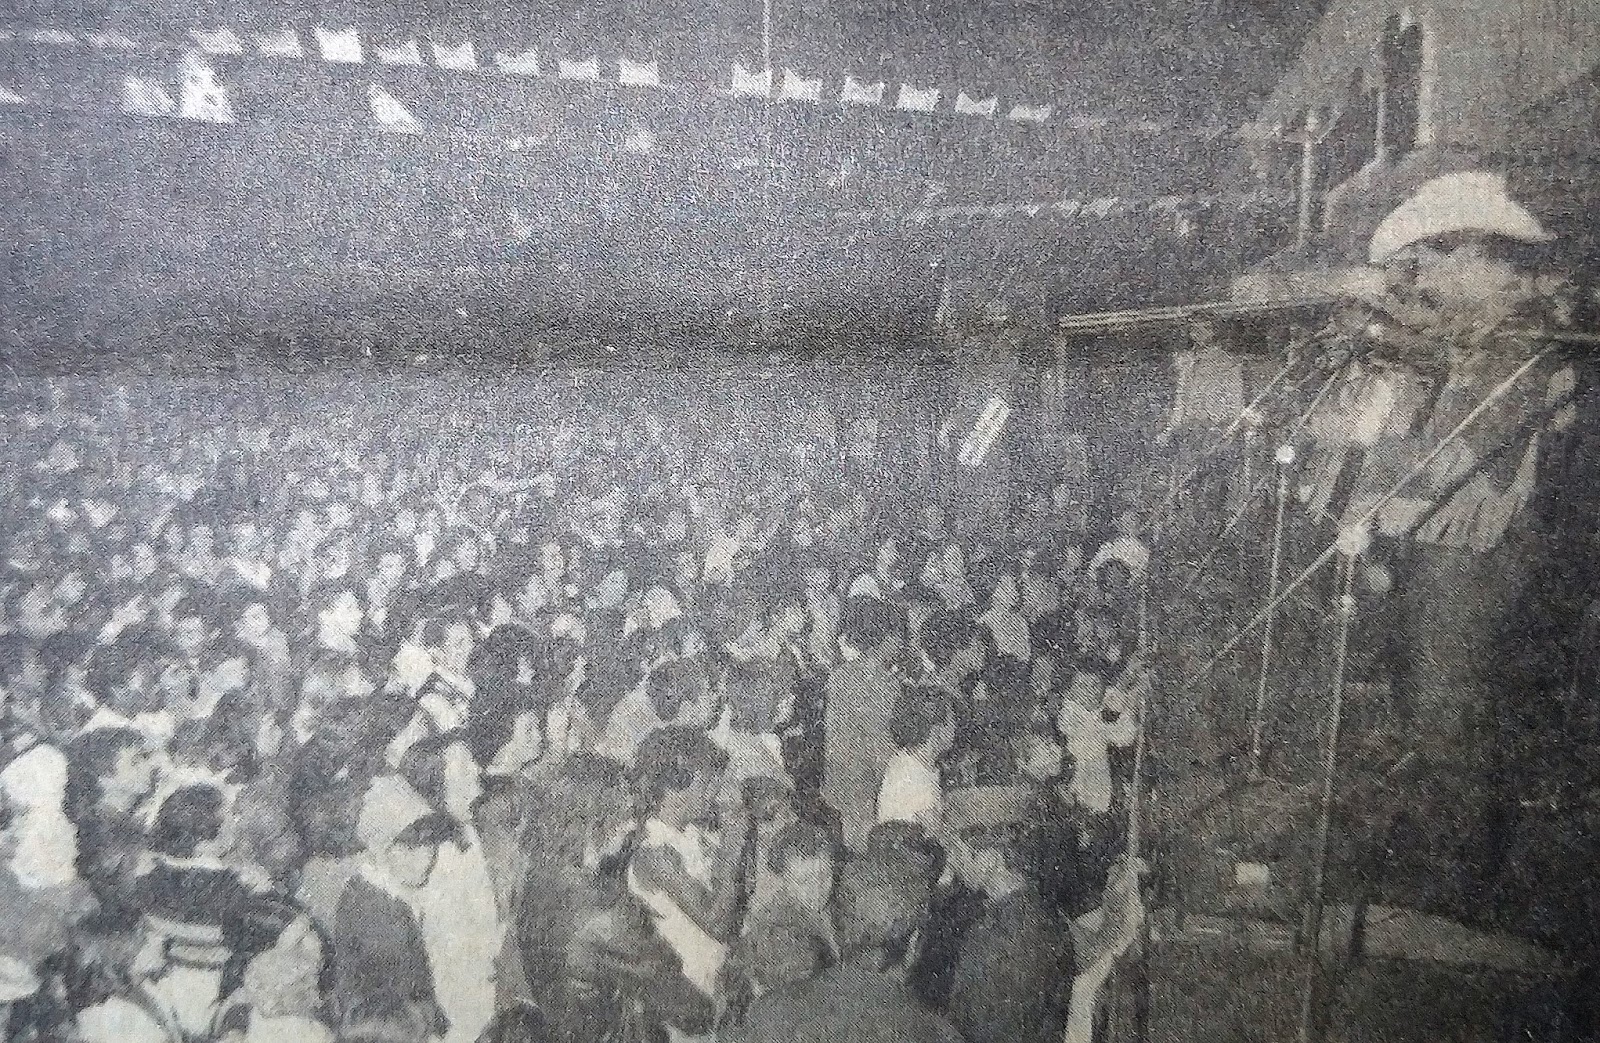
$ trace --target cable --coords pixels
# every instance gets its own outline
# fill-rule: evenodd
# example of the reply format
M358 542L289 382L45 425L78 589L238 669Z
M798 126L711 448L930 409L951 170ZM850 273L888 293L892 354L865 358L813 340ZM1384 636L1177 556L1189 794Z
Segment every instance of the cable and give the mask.
M1224 538L1232 532L1250 511L1256 497L1267 488L1270 478L1264 476L1249 492L1206 554L1195 566L1190 578L1178 592L1180 596L1192 590L1203 575L1206 568L1224 546ZM1314 414L1324 398L1342 374L1342 369L1330 375L1306 409L1300 415L1281 440L1285 444L1292 443Z
M1359 517L1345 526L1347 530L1365 527L1391 499L1398 495L1410 481L1424 472L1465 431L1552 351L1547 347L1529 358L1495 388L1465 417L1395 483L1362 512ZM1189 692L1210 674L1221 661L1234 651L1246 635L1257 627L1339 551L1339 543L1337 539L1325 549L1287 586L1248 622L1238 629L1230 640L1181 687L1179 694Z
M1299 1040L1303 1043L1312 1043L1313 999L1317 963L1320 951L1324 903L1324 891L1335 789L1339 742L1343 720L1343 702L1351 628L1356 606L1353 587L1359 549L1353 548L1342 564L1342 581L1338 609L1340 620L1327 739L1323 760L1323 773L1317 844L1312 872L1311 905L1307 918L1307 938L1309 946L1306 980L1302 993Z

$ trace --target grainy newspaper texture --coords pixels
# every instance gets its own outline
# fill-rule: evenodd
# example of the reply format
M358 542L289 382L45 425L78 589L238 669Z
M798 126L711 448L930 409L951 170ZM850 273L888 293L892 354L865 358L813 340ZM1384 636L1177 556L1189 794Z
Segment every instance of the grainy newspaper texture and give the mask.
M537 0L506 2L14 0L0 8L0 957L0 1040L28 1043L1571 1043L1600 1037L1600 616L1595 137L1600 101L1600 7L1592 0L1098 0Z

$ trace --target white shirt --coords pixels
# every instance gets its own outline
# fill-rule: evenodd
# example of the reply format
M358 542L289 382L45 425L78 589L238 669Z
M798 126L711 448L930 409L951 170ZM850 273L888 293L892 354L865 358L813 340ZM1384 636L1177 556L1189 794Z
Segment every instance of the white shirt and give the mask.
M892 757L886 767L877 802L877 818L879 822L902 821L916 823L931 827L942 818L942 795L939 776L935 769L908 751L901 750Z

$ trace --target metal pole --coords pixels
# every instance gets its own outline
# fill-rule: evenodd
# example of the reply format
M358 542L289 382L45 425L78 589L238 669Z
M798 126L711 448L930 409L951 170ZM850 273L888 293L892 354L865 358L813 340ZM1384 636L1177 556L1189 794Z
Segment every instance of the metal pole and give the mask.
M1275 606L1268 614L1263 626L1259 674L1255 705L1251 728L1251 763L1253 775L1258 778L1263 774L1263 744L1264 720L1272 655L1275 621L1277 610ZM1288 494L1289 467L1293 460L1293 447L1283 446L1277 453L1278 472L1277 497L1268 585L1268 601L1270 606L1277 596L1283 556L1285 513Z
M1312 870L1311 904L1306 920L1303 945L1308 946L1306 960L1306 980L1302 991L1299 1033L1300 1043L1312 1043L1314 1035L1314 996L1319 958L1325 898L1324 894L1342 719L1344 689L1351 626L1356 607L1352 583L1361 546L1344 547L1342 590L1337 607L1340 622L1326 747L1324 751L1322 789L1317 841Z

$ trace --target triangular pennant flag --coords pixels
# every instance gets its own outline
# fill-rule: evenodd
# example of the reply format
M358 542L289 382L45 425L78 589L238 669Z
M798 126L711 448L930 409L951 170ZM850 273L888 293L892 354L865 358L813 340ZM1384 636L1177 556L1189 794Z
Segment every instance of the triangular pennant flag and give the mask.
M955 105L955 111L959 114L965 114L989 117L994 116L997 110L997 99L993 97L982 99L975 99L969 96L966 92L962 91L958 95Z
M919 88L910 84L901 84L896 106L899 110L931 112L936 110L941 93L939 88Z
M588 81L595 82L600 81L600 69L598 57L591 57L583 60L558 59L558 78L565 80Z
M516 53L496 52L493 62L500 71L509 75L521 75L536 76L540 74L540 66L536 50L531 48Z
M32 32L29 37L32 42L39 43L66 46L70 46L77 43L76 37L66 31L58 29L45 29Z
M8 88L0 87L0 104L6 104L13 105L22 104L26 101L21 94Z
M155 80L129 75L124 77L122 110L129 114L145 116L170 116L176 109L176 104L162 84Z
M877 105L882 103L886 84L881 81L869 84L858 80L852 75L847 75L841 92L840 101L845 104Z
M234 55L242 53L243 49L241 42L235 33L227 27L209 31L193 30L190 35L201 52L214 55Z
M442 45L436 41L431 41L436 67L460 71L473 71L479 68L472 39L465 39L455 46Z
M1079 212L1082 208L1081 202L1077 200L1063 200L1055 204L1055 208L1064 215L1071 216Z
M653 87L660 86L661 82L658 62L654 60L644 62L622 57L619 61L619 84L626 86L638 86Z
M274 33L259 33L254 36L257 48L262 54L277 57L300 57L303 53L300 38L294 29L286 26Z
M226 89L217 79L215 71L196 56L191 56L186 65L178 115L182 118L215 123L235 123L232 106Z
M335 63L356 64L363 62L362 47L358 31L354 28L334 30L319 26L315 30L318 46L324 60Z
M732 79L729 93L736 96L771 96L773 76L771 69L757 70L748 69L743 64L735 62L732 68Z
M637 127L628 133L622 145L624 151L636 154L649 154L654 151L656 139L654 133L645 127Z
M1053 105L1034 105L1020 103L1013 105L1007 118L1015 121L1043 123L1049 119L1053 112Z
M1068 124L1075 129L1101 129L1109 125L1109 118L1101 116L1081 116L1068 117Z
M100 49L113 50L129 50L134 49L138 46L135 41L122 33L114 32L88 34L85 38L90 45Z
M423 63L419 46L416 38L410 38L401 43L396 43L388 46L373 44L373 53L378 62L385 65L420 67Z
M822 97L822 78L806 79L792 69L785 68L782 79L779 95L782 100L820 102Z
M1083 212L1091 216L1102 218L1108 216L1117 205L1118 201L1113 197L1101 197L1093 200L1083 208Z
M367 91L374 120L378 126L386 130L408 133L415 133L421 130L420 123L399 100L376 84L369 84Z

